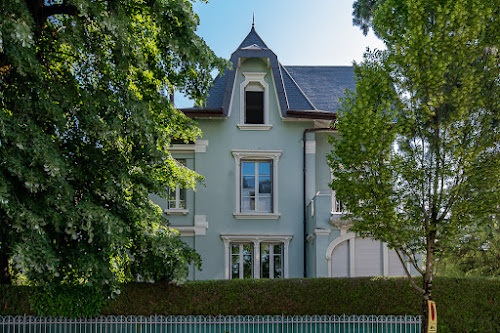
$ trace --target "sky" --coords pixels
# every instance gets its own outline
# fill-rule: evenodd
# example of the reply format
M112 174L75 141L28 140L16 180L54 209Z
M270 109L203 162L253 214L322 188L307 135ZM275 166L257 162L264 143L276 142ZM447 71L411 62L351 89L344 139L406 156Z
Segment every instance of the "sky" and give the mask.
M211 0L207 3L199 1L195 3L193 8L200 18L200 24L196 33L203 38L211 49L219 56L228 59L249 32L251 28L253 15L255 15L255 28L257 32L267 45L277 56L279 61L284 65L309 65L348 66L352 65L353 61L360 62L367 47L371 49L383 49L383 43L370 32L368 36L364 36L359 28L352 25L352 5L355 0ZM192 102L180 96L176 96L176 106L180 108L192 106Z

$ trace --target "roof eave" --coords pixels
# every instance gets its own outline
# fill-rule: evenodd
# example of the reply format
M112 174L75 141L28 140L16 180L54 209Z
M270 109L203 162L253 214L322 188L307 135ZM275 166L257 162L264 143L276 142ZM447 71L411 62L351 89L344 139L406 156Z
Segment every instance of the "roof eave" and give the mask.
M186 109L180 109L180 111L184 113L187 117L192 118L224 118L225 116L222 108L216 109L200 109L188 108Z
M337 113L329 112L325 111L311 110L287 110L287 115L288 117L297 118L318 119L335 120L337 119Z

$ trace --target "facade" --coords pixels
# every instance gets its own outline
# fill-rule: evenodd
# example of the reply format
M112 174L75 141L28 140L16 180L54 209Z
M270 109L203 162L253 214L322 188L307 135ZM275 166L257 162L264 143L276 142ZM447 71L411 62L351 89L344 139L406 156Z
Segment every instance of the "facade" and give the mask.
M353 67L283 66L253 28L230 58L234 68L216 78L205 107L184 109L185 114L197 120L204 136L194 144L173 144L171 150L175 158L205 177L205 183L195 191L178 189L172 190L169 199L152 198L161 206L174 228L178 230L185 241L203 257L202 271L194 270L189 274L191 279L279 278L390 275L404 275L402 267L396 255L383 244L369 239L358 238L347 230L349 225L340 220L342 207L328 186L331 176L326 157L331 149L327 135L337 135L329 126L336 118L340 98L347 88L353 90L355 86Z

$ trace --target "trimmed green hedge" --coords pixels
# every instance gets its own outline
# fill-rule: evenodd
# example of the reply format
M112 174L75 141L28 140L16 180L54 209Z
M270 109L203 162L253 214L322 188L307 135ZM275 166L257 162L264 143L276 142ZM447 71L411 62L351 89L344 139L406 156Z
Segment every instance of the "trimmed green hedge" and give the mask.
M194 315L236 315L277 314L294 315L317 314L353 314L398 315L402 314L417 315L421 314L421 298L405 278L348 278L328 279L300 279L204 281L191 282L178 286L166 283L146 284L135 283L124 286L121 294L101 310L103 315L151 315L155 314ZM441 333L448 332L500 332L500 279L471 279L437 278L434 283L433 297L437 304L439 329ZM2 286L0 290L0 314L34 314L29 305L28 297L29 289L25 287Z

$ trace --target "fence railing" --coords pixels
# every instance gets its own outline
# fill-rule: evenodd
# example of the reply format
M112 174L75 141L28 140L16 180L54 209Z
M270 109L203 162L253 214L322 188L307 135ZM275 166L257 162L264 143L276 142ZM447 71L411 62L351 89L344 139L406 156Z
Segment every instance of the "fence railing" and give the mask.
M105 317L72 319L63 318L25 316L0 316L0 333L40 333L44 332L57 333L157 333L420 333L421 316L345 316L283 316L137 316L109 316Z

